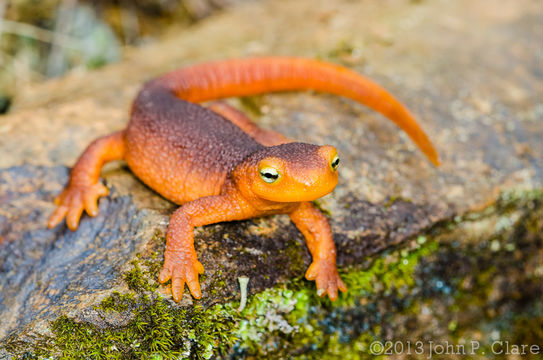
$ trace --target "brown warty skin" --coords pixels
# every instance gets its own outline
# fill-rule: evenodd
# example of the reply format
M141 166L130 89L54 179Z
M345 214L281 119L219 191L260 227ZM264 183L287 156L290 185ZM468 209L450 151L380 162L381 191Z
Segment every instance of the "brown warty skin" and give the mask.
M439 165L437 153L425 134L407 109L381 87L358 74L340 66L310 59L286 57L272 57L234 60L198 65L169 73L146 84L140 92L133 104L130 122L125 130L99 138L90 144L73 167L68 184L56 200L58 207L49 219L48 226L53 228L65 218L68 228L75 231L84 210L91 216L97 216L97 198L108 195L108 189L99 182L101 167L109 161L125 160L134 174L151 188L180 206L171 217L168 229L164 265L159 277L161 284L171 280L173 299L181 301L185 283L195 298L201 297L198 275L205 272L194 251L194 227L226 221L240 220L274 214L288 214L305 238L313 260L305 275L308 280L315 280L318 294L336 300L339 291L348 290L337 273L336 252L329 223L325 217L311 202L331 192L337 184L339 159L335 147L327 145L320 146L288 141L282 134L259 128L242 113L224 103L216 102L205 108L194 103L233 96L245 96L268 92L311 89L351 98L385 115L405 131L435 165Z

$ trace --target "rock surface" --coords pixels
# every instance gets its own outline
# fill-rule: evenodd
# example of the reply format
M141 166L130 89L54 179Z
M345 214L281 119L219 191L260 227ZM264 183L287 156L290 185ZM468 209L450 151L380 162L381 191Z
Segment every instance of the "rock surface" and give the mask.
M44 225L53 208L52 200L66 181L69 167L92 139L124 127L130 103L142 82L176 67L205 60L261 54L305 55L342 63L377 80L413 110L437 147L444 165L434 169L399 130L377 114L350 101L331 96L309 93L276 94L232 101L252 115L258 123L303 141L337 146L341 154L340 187L319 202L328 211L338 249L338 263L347 276L353 276L373 260L408 257L397 248L419 255L414 238L436 237L440 248L420 261L411 274L417 281L434 276L452 289L460 283L472 299L477 294L467 280L471 272L477 282L483 272L501 265L526 287L512 292L510 287L490 297L481 296L478 308L503 314L503 309L490 307L483 301L499 299L517 309L519 299L543 293L538 281L528 281L531 275L541 282L541 238L526 229L542 229L533 214L540 213L543 176L543 53L536 48L543 35L543 5L536 1L419 1L359 2L347 1L282 0L248 3L212 17L189 30L173 34L157 44L130 51L123 62L89 74L75 74L34 87L16 101L12 114L0 118L0 344L0 357L29 352L58 333L51 322L64 317L102 329L124 327L134 316L124 320L105 315L95 308L115 290L156 293L156 267L163 255L163 238L173 206L140 183L121 163L106 167L102 175L113 194L100 202L100 214L95 218L84 217L80 229L73 234L64 225L49 231ZM290 278L311 290L313 285L300 280L310 260L301 236L286 217L276 217L209 226L196 231L196 249L207 273L202 279L203 300L195 301L185 295L180 308L191 308L197 303L207 309L238 299L237 277L249 276L251 294L286 284ZM408 338L409 326L395 317L395 326L383 327L384 316L409 308L396 305L385 284L377 297L351 290L358 306L346 302L336 308L318 303L325 330L318 348L334 349L329 334L349 334L340 342L354 344L367 332L383 338ZM446 334L463 320L432 318L447 302L447 293L433 282L408 284L409 296L399 297L414 302L440 294L439 302L425 303L427 319L404 317L429 333ZM141 261L149 288L133 286L127 274L139 266L133 260ZM240 355L269 354L274 351L243 347L249 340L240 335L243 341L232 348ZM508 206L495 205L504 192L524 195L515 196ZM500 238L496 257L483 256L494 238ZM532 268L518 268L506 261L512 254ZM473 228L463 223L471 214L480 214ZM188 347L185 357L203 353ZM167 288L158 287L158 292L168 300ZM541 317L536 300L532 310ZM485 266L473 265L483 257ZM512 251L499 250L512 243ZM511 280L495 279L511 286ZM238 328L247 320L237 319ZM289 315L294 305L282 312Z

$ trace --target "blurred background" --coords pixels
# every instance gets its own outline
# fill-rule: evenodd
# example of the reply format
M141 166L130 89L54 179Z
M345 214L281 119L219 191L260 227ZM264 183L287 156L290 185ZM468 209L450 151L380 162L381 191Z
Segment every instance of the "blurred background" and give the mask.
M177 29L190 26L205 17L234 3L248 0L43 0L16 0L10 1L0 0L0 114L7 113L12 100L24 86L50 78L59 76L69 71L87 71L119 60L122 56L123 48L151 42L174 25Z

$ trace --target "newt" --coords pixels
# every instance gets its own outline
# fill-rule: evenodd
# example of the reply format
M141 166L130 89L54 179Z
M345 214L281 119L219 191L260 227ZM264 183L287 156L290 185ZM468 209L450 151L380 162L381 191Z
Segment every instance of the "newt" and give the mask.
M336 299L339 291L347 290L336 269L336 250L328 220L311 202L331 192L338 183L338 169L340 162L336 148L329 145L322 146L290 141L280 133L260 128L244 114L226 103L218 102L206 108L197 103L229 97L293 90L312 90L344 96L365 105L386 116L406 132L433 164L439 165L437 153L427 136L404 105L376 83L345 67L317 60L293 57L262 57L206 63L179 69L147 82L138 94L132 106L129 123L124 130L99 138L89 145L73 166L66 189L54 200L58 206L48 221L48 227L53 228L65 219L68 228L75 231L84 211L93 218L98 212L97 199L108 194L108 189L99 181L101 168L105 163L116 160L125 160L132 172L148 186L167 199L181 206L171 216L167 232L163 266L158 281L164 284L170 280L173 298L177 303L182 299L185 283L194 298L202 297L198 276L204 272L204 267L198 260L194 245L194 228L205 225L277 214L287 214L303 235L312 257L312 262L304 276L309 280L315 280L318 295Z

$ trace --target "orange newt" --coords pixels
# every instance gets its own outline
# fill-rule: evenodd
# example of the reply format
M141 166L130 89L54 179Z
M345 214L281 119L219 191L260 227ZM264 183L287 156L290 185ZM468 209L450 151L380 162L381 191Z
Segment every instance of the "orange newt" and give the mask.
M311 59L288 57L265 57L208 63L180 69L146 83L133 103L130 121L126 129L100 138L90 144L73 167L67 186L55 201L58 206L47 223L51 229L65 218L68 228L75 231L84 210L91 216L97 216L97 198L108 195L108 189L99 182L101 167L107 162L124 159L134 174L146 184L166 198L181 206L171 216L167 234L164 264L158 279L162 284L170 280L174 301L181 301L185 283L195 298L202 297L198 276L205 271L196 254L193 231L195 227L226 221L240 220L274 214L288 214L305 238L313 260L305 275L308 280L315 280L318 295L336 299L339 291L348 290L337 273L335 247L327 218L310 202L331 192L337 186L339 159L337 151L332 145L320 146L289 141L281 134L260 128L239 111L224 103L213 103L209 109L194 103L234 96L245 96L269 92L310 89L351 98L374 109L392 120L411 137L433 164L438 165L437 153L426 135L406 108L379 85L344 67Z

